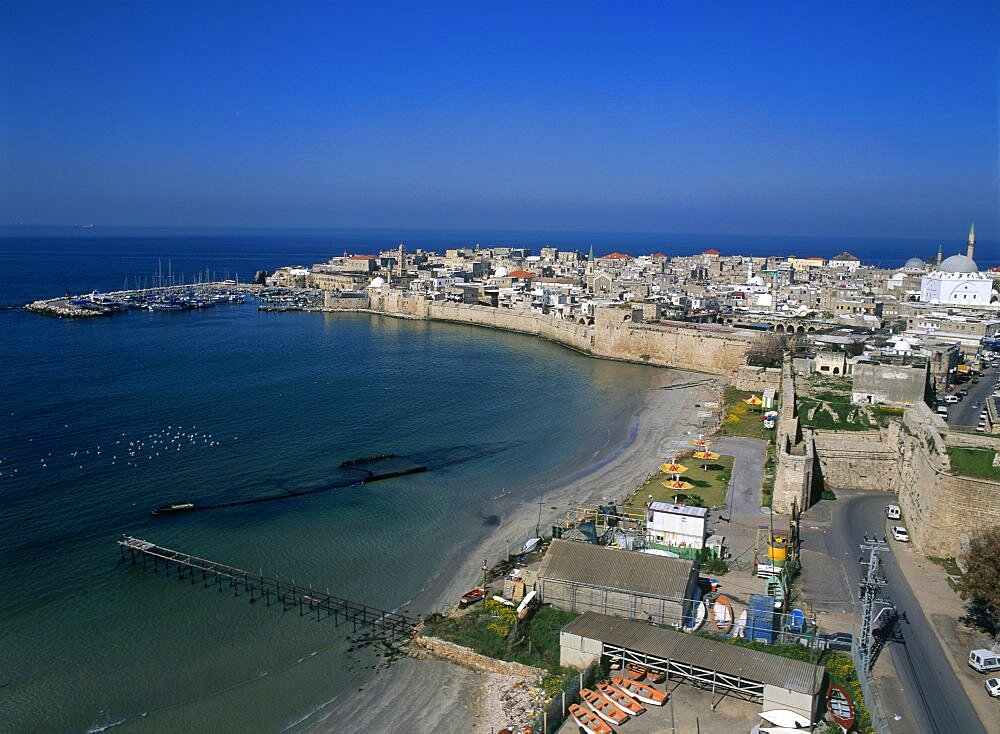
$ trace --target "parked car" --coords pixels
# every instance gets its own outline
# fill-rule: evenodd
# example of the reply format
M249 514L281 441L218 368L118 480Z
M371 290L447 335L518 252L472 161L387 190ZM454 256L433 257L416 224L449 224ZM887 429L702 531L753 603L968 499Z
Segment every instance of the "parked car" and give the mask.
M968 389L962 389L958 391L957 395L961 398L967 397L969 393Z
M884 507L887 519L900 519L901 515L901 510L899 506L894 504L889 504Z
M891 531L892 537L898 542L909 542L909 537L908 532L906 528L902 526L892 526Z
M970 651L968 663L971 667L980 672L992 672L1000 669L1000 654L987 649L977 649Z
M960 402L960 398L955 395L949 395L944 398L946 403L951 404L955 404Z
M827 649L850 652L853 645L853 634L845 632L838 632L819 636L818 638L823 646Z
M1000 678L990 678L985 681L985 687L988 694L993 697L1000 698Z

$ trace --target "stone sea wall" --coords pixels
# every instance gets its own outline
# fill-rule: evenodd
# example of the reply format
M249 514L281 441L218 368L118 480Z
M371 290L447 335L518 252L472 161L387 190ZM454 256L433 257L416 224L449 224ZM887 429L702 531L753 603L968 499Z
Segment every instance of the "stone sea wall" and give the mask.
M898 435L899 423L891 422L888 428L878 431L845 431L813 430L813 440L821 477L827 489L858 489L872 491L898 491L899 467Z
M706 326L682 323L656 324L632 323L630 311L612 308L599 308L595 326L589 326L528 311L428 300L422 297L408 296L394 289L370 290L365 299L326 297L324 307L329 310L364 311L396 317L426 319L481 326L537 336L593 356L665 367L673 367L731 377L744 362L747 349L754 334L745 331L712 325Z
M544 670L514 662L505 661L481 655L471 649L438 638L421 635L417 635L411 643L425 653L435 657L474 671L518 676L535 680L540 680L545 674Z

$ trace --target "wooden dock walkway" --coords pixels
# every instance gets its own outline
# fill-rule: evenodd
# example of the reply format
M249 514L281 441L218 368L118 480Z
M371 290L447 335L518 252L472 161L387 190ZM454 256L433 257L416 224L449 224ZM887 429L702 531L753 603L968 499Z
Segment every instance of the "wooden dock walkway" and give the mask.
M233 589L234 595L249 594L251 604L263 598L267 606L280 603L284 612L298 607L300 616L315 614L317 621L333 617L335 626L349 622L356 633L359 627L368 627L374 636L395 644L408 642L421 620L417 617L383 610L347 600L313 589L312 585L304 587L273 577L266 576L261 572L255 573L160 546L148 541L130 536L123 536L118 542L122 560L130 560L132 565L140 563L145 570L152 564L152 571L159 572L161 565L166 575L175 568L178 580L188 577L193 585L199 576L205 588L212 584L222 593L224 587Z

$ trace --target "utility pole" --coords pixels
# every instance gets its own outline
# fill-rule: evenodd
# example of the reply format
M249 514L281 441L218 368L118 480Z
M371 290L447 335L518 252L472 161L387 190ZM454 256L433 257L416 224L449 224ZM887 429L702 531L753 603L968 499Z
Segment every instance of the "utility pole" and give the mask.
M860 638L857 645L858 657L858 672L862 675L869 675L873 664L872 653L872 630L878 616L888 608L894 608L887 600L879 599L881 588L887 584L884 574L880 572L880 563L879 552L889 550L886 538L879 540L874 536L870 538L866 535L859 547L863 551L869 551L869 558L866 566L863 554L859 559L861 574L859 585L859 595L861 599L863 611ZM876 603L882 606L876 616L875 612Z

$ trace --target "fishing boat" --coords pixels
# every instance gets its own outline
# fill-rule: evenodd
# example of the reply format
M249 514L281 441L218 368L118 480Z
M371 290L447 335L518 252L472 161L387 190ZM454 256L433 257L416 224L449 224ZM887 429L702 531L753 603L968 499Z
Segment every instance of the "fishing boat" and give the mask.
M486 590L481 587L477 587L462 595L460 599L460 606L467 606L480 601L486 596Z
M597 688L603 695L632 716L636 716L642 713L646 710L641 704L630 696L606 682L597 683Z
M790 728L803 727L807 728L811 726L811 721L802 715L790 710L768 710L760 713L759 716L763 719L777 727L786 727Z
M162 515L185 512L196 510L194 503L188 502L180 502L163 505L156 508L152 511L152 514L157 516Z
M584 688L580 690L580 696L595 713L610 724L619 725L623 724L630 718L628 713L625 712L611 701L595 691L588 688Z
M528 615L531 609L532 604L537 595L537 591L531 589L525 596L517 607L516 612L519 620L524 620Z
M612 678L612 683L622 691L641 702L653 705L660 706L664 705L667 700L667 695L648 685L620 676Z
M828 690L826 699L827 701L827 707L834 721L846 732L855 724L856 719L855 708L846 690L842 687L838 685L831 685Z
M765 586L765 595L774 597L774 607L777 611L784 607L785 593L784 585L779 576L773 575L767 579Z
M590 710L577 704L571 704L568 708L570 715L579 727L589 734L614 734L614 730L606 723Z
M701 627L705 620L707 615L707 610L705 602L702 600L696 603L693 619L691 620L689 625L684 628L684 631L690 633L697 631Z
M748 610L744 609L741 612L733 629L732 634L732 638L740 638L744 637L745 633L748 616Z
M726 595L720 595L714 602L712 610L713 621L716 629L723 633L728 633L733 626L734 616L731 603Z

